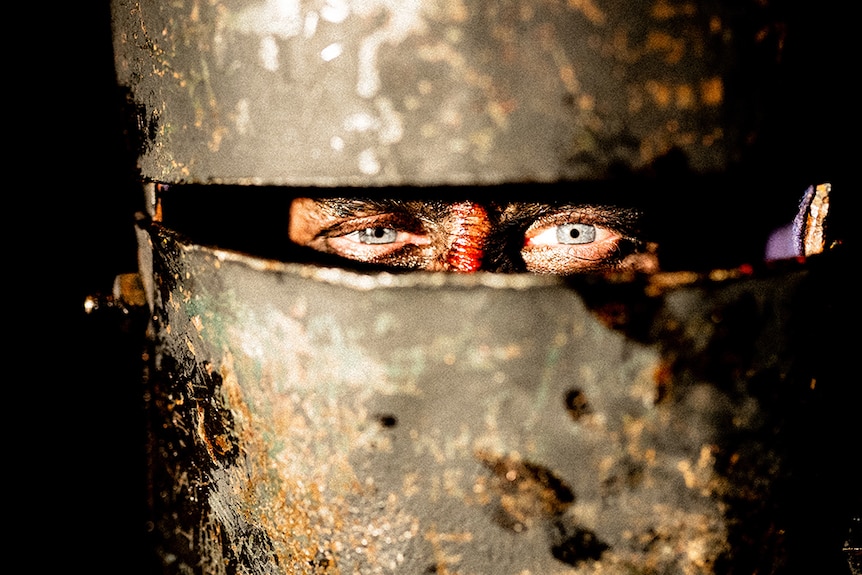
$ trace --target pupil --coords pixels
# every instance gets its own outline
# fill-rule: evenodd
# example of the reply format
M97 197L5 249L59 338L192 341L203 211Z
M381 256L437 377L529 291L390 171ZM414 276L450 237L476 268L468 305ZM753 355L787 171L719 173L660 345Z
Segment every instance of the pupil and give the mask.
M383 228L373 228L372 235L376 238L381 238L384 236L385 232Z
M570 237L573 238L577 238L580 236L580 232L578 229L574 228L572 228L569 233Z

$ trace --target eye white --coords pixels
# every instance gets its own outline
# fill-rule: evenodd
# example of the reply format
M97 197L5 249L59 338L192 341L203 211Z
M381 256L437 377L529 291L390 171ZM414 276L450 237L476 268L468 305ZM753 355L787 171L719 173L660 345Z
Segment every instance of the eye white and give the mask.
M398 237L398 231L392 228L380 227L370 227L362 230L358 230L344 235L344 237L353 241L364 244L387 244L394 243Z
M573 245L593 243L596 239L596 230L595 226L589 224L575 223L568 223L555 226L550 226L537 234L531 238L531 243L535 245L552 245L556 244Z

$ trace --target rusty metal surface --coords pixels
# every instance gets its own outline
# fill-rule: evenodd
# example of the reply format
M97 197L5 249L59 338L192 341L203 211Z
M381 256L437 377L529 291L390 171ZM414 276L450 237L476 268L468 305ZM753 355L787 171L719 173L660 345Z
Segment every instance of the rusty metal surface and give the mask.
M835 396L832 360L806 337L832 327L834 316L811 269L801 266L757 278L736 272L661 275L638 281L483 274L368 274L267 261L184 243L156 224L140 231L144 274L154 278L155 352L148 376L152 416L151 477L156 540L165 573L249 573L628 574L785 573L799 565L800 549L819 550L817 534L834 527L794 520L831 495L818 490L807 503L797 498L799 485L842 466L811 452L803 438L831 437L833 448L857 441L833 437L819 412L823 394ZM839 473L826 482L839 492L853 481Z
M366 0L313 2L264 0L183 1L115 0L113 4L114 45L119 83L128 89L143 140L140 162L143 177L163 182L317 185L448 184L602 179L611 171L642 169L673 148L681 150L694 172L719 173L741 158L758 129L754 103L758 83L768 77L772 33L757 17L765 10L761 2L707 3L597 2L395 1Z

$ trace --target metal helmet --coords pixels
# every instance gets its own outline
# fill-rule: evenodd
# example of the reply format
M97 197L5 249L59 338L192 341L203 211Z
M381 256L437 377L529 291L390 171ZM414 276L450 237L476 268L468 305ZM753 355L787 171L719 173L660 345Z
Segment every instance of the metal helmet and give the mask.
M789 264L778 271L745 267L628 278L483 274L367 273L246 255L172 230L156 196L163 185L198 195L188 219L206 221L210 204L261 190L287 198L307 188L394 191L492 185L586 183L682 166L686 174L723 174L756 156L760 121L759 65L774 63L775 30L763 25L758 2L486 1L113 0L116 68L141 132L139 166L151 213L138 223L141 293L153 337L144 372L148 393L153 542L164 574L381 573L675 573L784 572L836 550L829 534L794 514L824 439L841 448L858 444L820 422L845 419L853 403L835 389L842 380L841 348L809 334L832 333L841 322L833 304L845 300L829 288L835 275ZM823 306L805 309L788 331L783 312L802 299ZM841 460L828 461L840 492L852 484Z
M779 59L780 36L760 2L489 1L279 0L201 2L113 1L116 65L120 84L128 87L142 133L140 167L143 178L166 183L246 184L300 186L431 185L600 180L614 174L643 171L668 154L681 154L693 173L721 173L746 161L762 127L763 96Z

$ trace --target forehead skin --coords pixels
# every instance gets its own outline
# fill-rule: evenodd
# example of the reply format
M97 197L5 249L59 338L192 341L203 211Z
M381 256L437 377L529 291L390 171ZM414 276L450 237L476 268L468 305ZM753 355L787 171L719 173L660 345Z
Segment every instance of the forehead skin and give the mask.
M312 241L320 230L329 227L339 220L339 216L326 209L326 205L310 198L298 198L293 200L290 206L288 236L294 242L301 245L306 245Z

